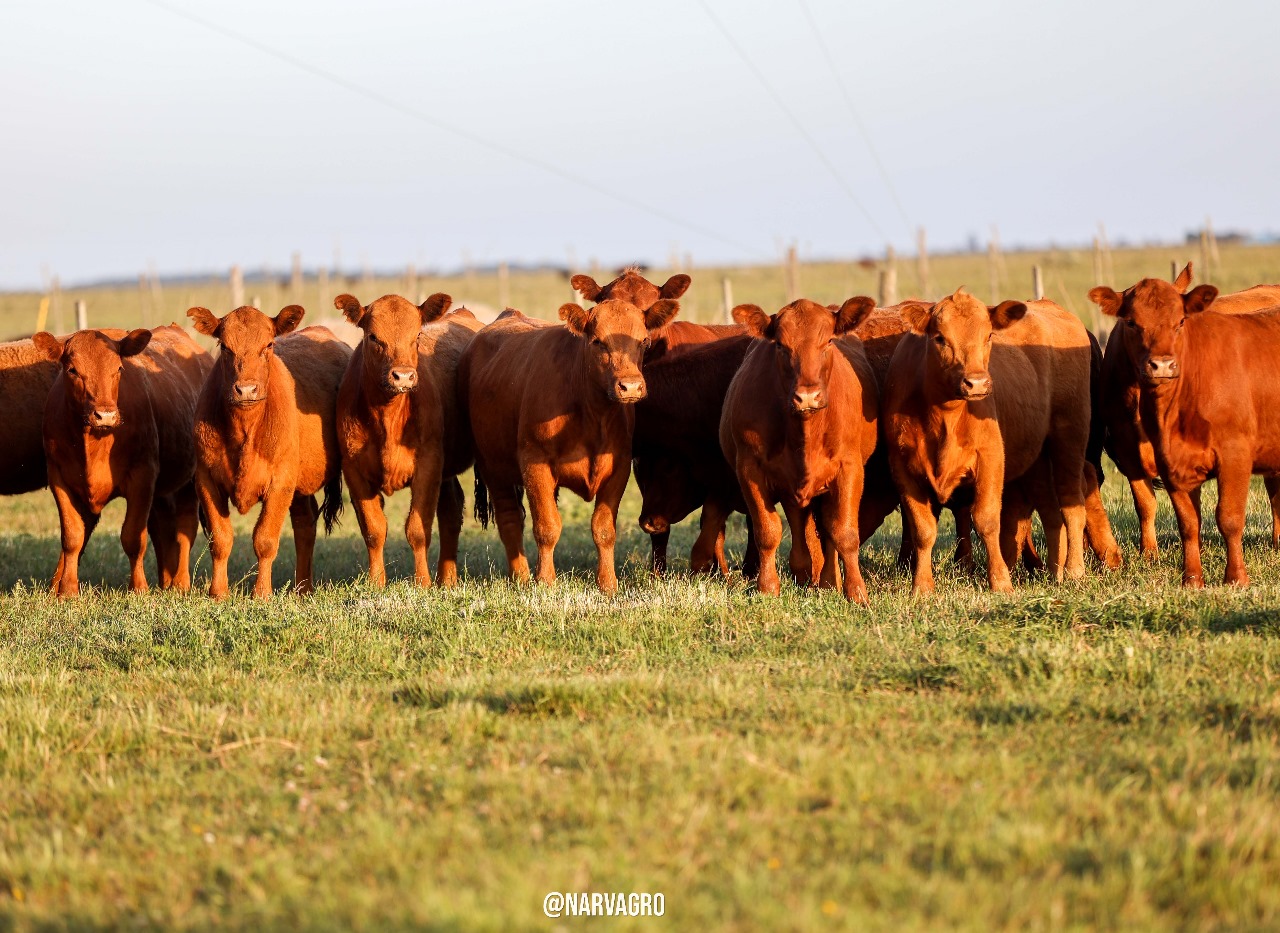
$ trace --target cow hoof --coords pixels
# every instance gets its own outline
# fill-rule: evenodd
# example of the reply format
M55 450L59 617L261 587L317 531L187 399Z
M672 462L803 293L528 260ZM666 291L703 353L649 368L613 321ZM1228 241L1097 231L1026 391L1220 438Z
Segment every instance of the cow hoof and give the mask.
M1204 589L1204 582L1201 576L1192 575L1190 576L1184 575L1182 583L1184 588L1199 589Z

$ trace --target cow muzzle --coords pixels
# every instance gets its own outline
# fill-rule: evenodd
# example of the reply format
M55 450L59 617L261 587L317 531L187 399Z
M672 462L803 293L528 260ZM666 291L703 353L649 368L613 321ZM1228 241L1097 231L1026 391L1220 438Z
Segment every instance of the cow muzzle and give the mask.
M824 393L819 389L798 389L793 393L792 402L793 410L798 414L805 416L811 415L827 406L827 401Z
M1157 357L1153 356L1148 359L1144 369L1144 375L1149 382L1156 383L1168 381L1178 377L1180 370L1177 358L1170 356L1163 356Z
M409 392L416 388L418 383L418 375L416 369L402 368L397 368L389 370L387 378L387 385L391 392L398 394Z
M645 379L637 377L616 380L613 393L616 400L623 403L634 403L644 399L647 394Z
M988 373L965 374L961 380L959 388L960 397L965 400L982 400L992 393L992 379Z
M238 405L248 405L260 401L260 388L257 382L237 382L232 385L231 401Z
M93 408L86 419L88 426L92 429L111 429L120 425L121 419L118 408Z

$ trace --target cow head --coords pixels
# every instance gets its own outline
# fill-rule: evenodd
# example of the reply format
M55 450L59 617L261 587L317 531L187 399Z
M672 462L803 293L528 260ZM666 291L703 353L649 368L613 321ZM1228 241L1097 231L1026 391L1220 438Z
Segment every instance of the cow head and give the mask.
M665 326L678 314L679 302L661 298L645 311L620 299L606 299L588 310L570 302L558 310L567 330L583 340L589 374L611 400L633 404L644 398L647 391L641 368L644 351L650 340L650 334Z
M1183 327L1189 316L1205 311L1217 297L1219 291L1212 285L1201 285L1183 293L1190 282L1190 266L1174 283L1152 278L1144 279L1120 294L1105 286L1096 287L1089 292L1089 298L1106 314L1117 318L1122 329L1122 344L1134 368L1149 385L1159 385L1176 379L1180 373L1178 351Z
M151 339L151 331L138 328L117 341L98 331L88 330L78 332L65 340L60 340L46 332L36 333L32 339L36 347L61 366L61 375L69 404L79 411L86 429L92 431L109 431L121 425L123 421L119 406L119 390L125 359L143 351Z
M659 300L678 300L687 290L691 282L690 276L683 274L673 275L660 287L644 279L637 267L628 267L621 272L619 276L604 286L599 286L589 275L579 274L572 277L571 284L587 301L598 303L613 299L626 302L645 312Z
M835 310L805 299L796 300L773 315L768 315L756 305L739 305L732 310L733 318L753 336L772 342L778 375L786 389L791 409L804 418L826 407L829 402L828 386L832 365L839 351L834 345L836 338L852 332L874 310L874 300L867 297L855 297L847 300Z
M923 304L905 304L902 308L903 318L914 333L926 337L926 379L954 398L969 401L981 400L991 394L993 387L989 364L994 332L1010 326L1026 314L1027 306L1020 301L1006 301L992 308L961 290L931 306Z
M301 306L291 305L282 309L273 319L257 309L247 306L240 307L220 319L204 307L191 307L187 313L197 331L219 341L219 355L214 371L222 386L223 396L228 403L238 406L251 406L268 398L275 338L291 332L297 328L305 313Z
M443 293L434 293L418 307L400 296L384 296L368 306L362 306L357 299L348 294L337 296L335 305L351 323L361 328L365 334L360 346L365 380L370 386L378 387L391 397L413 391L418 386L418 337L422 327L439 319L450 307L453 298Z

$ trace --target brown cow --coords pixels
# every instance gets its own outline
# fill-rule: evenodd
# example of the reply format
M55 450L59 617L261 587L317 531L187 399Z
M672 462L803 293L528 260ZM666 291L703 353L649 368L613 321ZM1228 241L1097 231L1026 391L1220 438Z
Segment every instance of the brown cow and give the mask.
M148 589L143 564L153 505L161 505L162 523L173 528L176 540L162 552L156 542L161 585L186 590L190 588L189 551L196 532L196 503L192 488L195 460L193 421L200 386L211 367L211 359L179 326L133 330L117 340L102 331L84 330L62 340L44 332L34 335L33 343L62 367L44 404L44 443L50 486L59 510L62 548L51 586L62 597L79 593L78 561L106 503L121 496L127 503L120 539L131 565L130 589L140 592Z
M42 424L45 401L60 370L55 360L50 360L46 352L28 339L0 344L0 397L6 410L4 442L0 447L0 495L17 495L42 488L48 481L43 444Z
M459 398L468 415L475 447L477 515L486 526L490 517L489 496L507 556L511 577L526 580L530 572L522 548L524 519L520 491L526 490L539 554L536 579L549 584L555 580L554 549L562 528L555 496L562 487L595 504L590 528L598 553L597 584L605 593L617 590L614 556L617 510L629 478L635 403L645 397L646 385L640 366L649 335L667 325L678 312L678 301L660 298L645 312L628 302L611 297L587 311L573 303L559 308L564 327L536 321L510 309L478 333L464 354L459 369Z
M452 298L436 292L418 307L399 296L384 296L366 307L348 293L337 297L334 302L350 322L361 328L365 335L353 354L339 393L337 409L342 468L368 551L370 583L378 587L386 585L384 554L387 524L381 498L409 486L411 499L405 530L414 557L415 579L424 588L432 583L428 560L432 523L439 517L440 546L436 577L443 587L457 584L458 541L463 519L463 492L456 477L472 464L471 448L455 398L457 366L463 351L481 325L464 307L446 316Z
M727 388L754 339L744 333L700 343L685 343L651 360L646 356L643 369L649 395L636 406L633 458L636 479L642 498L640 525L652 537L652 568L659 574L666 569L666 546L671 527L701 507L700 532L689 557L692 572L704 572L716 567L727 575L728 566L724 553L725 526L730 513L746 511L733 469L725 459L718 440L719 424ZM753 575L756 565L751 540L744 572ZM679 321L663 329L669 334Z
M780 591L775 555L781 539L781 522L775 510L780 501L786 511L794 542L811 539L812 512L816 507L827 538L844 565L844 593L847 599L867 603L867 593L858 562L859 543L858 516L866 463L876 446L878 404L874 375L859 340L848 336L875 307L873 299L860 297L848 299L836 313L807 299L796 300L771 317L755 305L739 305L732 314L757 340L729 386L719 431L722 450L735 470L748 509L759 552L758 589L774 596ZM822 573L824 581L834 582L834 559L826 569L816 566L811 549L793 545L791 565L799 580Z
M1051 302L1008 302L992 309L960 290L930 308L910 307L902 311L912 330L895 351L884 393L884 429L892 472L900 491L916 552L913 588L919 594L933 591L932 550L937 536L934 508L971 486L973 491L972 522L987 546L989 583L996 592L1012 590L1008 567L1016 541L1006 529L1002 554L1001 512L1004 485L1035 471L1044 479L1035 486L1045 497L1036 503L1045 522L1050 564L1057 578L1084 574L1083 541L1086 518L1084 471L1090 432L1091 351L1087 332L1078 320Z
M1139 405L1142 427L1151 443L1158 470L1173 503L1183 548L1183 586L1204 586L1200 550L1200 515L1195 492L1209 477L1218 477L1217 522L1228 551L1224 582L1245 587L1249 582L1242 547L1248 492L1252 474L1280 474L1280 376L1274 364L1280 351L1280 309L1250 314L1223 314L1215 312L1217 288L1203 284L1182 295L1176 284L1145 278L1121 295L1106 287L1093 288L1089 296L1106 314L1118 317L1125 332L1122 345L1134 371L1141 374Z
M230 505L243 515L257 503L262 505L252 538L258 565L255 597L268 597L272 591L271 572L287 512L295 538L295 587L301 594L313 591L313 552L320 515L329 534L342 506L341 470L335 425L336 396L352 351L325 327L311 327L295 332L305 313L302 307L290 304L272 319L254 307L241 307L222 318L199 306L186 312L199 332L218 340L220 354L201 391L195 424L197 456L196 483L209 531L213 572L208 595L222 599L228 592L228 562L233 542ZM318 507L314 495L323 490L323 503Z
M1153 558L1159 553L1156 532L1157 506L1153 482L1159 474L1153 449L1143 430L1138 409L1142 378L1132 365L1130 352L1125 345L1130 329L1119 325L1111 331L1102 365L1101 413L1106 429L1106 450L1129 483L1140 528L1140 544L1142 557ZM1280 285L1260 285L1240 292L1217 296L1212 309L1218 314L1243 314L1280 306ZM1267 476L1266 483L1272 510L1272 545L1280 548L1280 479ZM1173 288L1180 293L1186 293L1192 283L1193 267L1189 262L1174 281ZM1109 290L1094 289L1089 296L1096 304ZM1121 294L1129 295L1131 288Z

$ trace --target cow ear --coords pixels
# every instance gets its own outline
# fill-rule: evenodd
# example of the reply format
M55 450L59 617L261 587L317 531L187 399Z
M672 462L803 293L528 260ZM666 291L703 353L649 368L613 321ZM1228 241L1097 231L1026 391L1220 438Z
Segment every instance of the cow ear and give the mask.
M144 327L130 332L118 342L118 352L121 357L125 358L137 355L145 349L151 340L152 332Z
M1184 314L1195 314L1203 311L1211 305L1218 295L1218 289L1214 286L1205 284L1196 287L1183 296Z
M685 274L676 274L669 278L665 284L661 287L661 297L667 299L678 299L687 291L691 283L691 277Z
M578 274L571 277L571 286L587 301L596 301L602 290L591 276L583 274Z
M452 297L443 293L433 293L419 307L422 324L425 325L437 320L447 312L452 303Z
M675 318L679 310L679 301L664 299L656 302L649 309L644 312L645 327L650 331L655 331L664 327Z
M1193 277L1193 264L1189 261L1173 282L1175 288L1180 292L1185 293L1190 287Z
M993 329L1000 330L1010 326L1023 318L1028 310L1026 304L1020 301L1008 300L988 309Z
M854 331L871 313L875 307L874 299L864 296L857 296L846 300L835 314L835 333L844 334Z
M566 303L559 308L559 318L564 321L568 330L578 336L584 336L592 316L591 312L574 303Z
M291 305L282 309L273 320L276 335L280 336L292 332L299 326L305 314L304 308L299 305Z
M911 303L901 307L901 316L912 332L922 335L927 333L933 310L932 305L921 303Z
M757 338L763 338L768 336L775 318L766 314L759 306L751 304L743 304L735 307L732 312L733 319L738 323L744 326L750 335Z
M50 333L41 331L35 334L31 338L35 347L41 351L52 361L60 361L64 348L64 342L58 339Z
M1090 290L1088 294L1089 300L1096 304L1101 309L1103 313L1113 317L1119 317L1122 304L1122 297L1112 289L1105 286L1099 286Z
M335 308L341 311L348 322L357 326L361 326L361 321L365 316L366 310L355 297L349 294L341 294L334 299Z
M222 321L208 309L201 307L191 307L187 312L187 317L191 319L197 332L210 337L216 337Z

